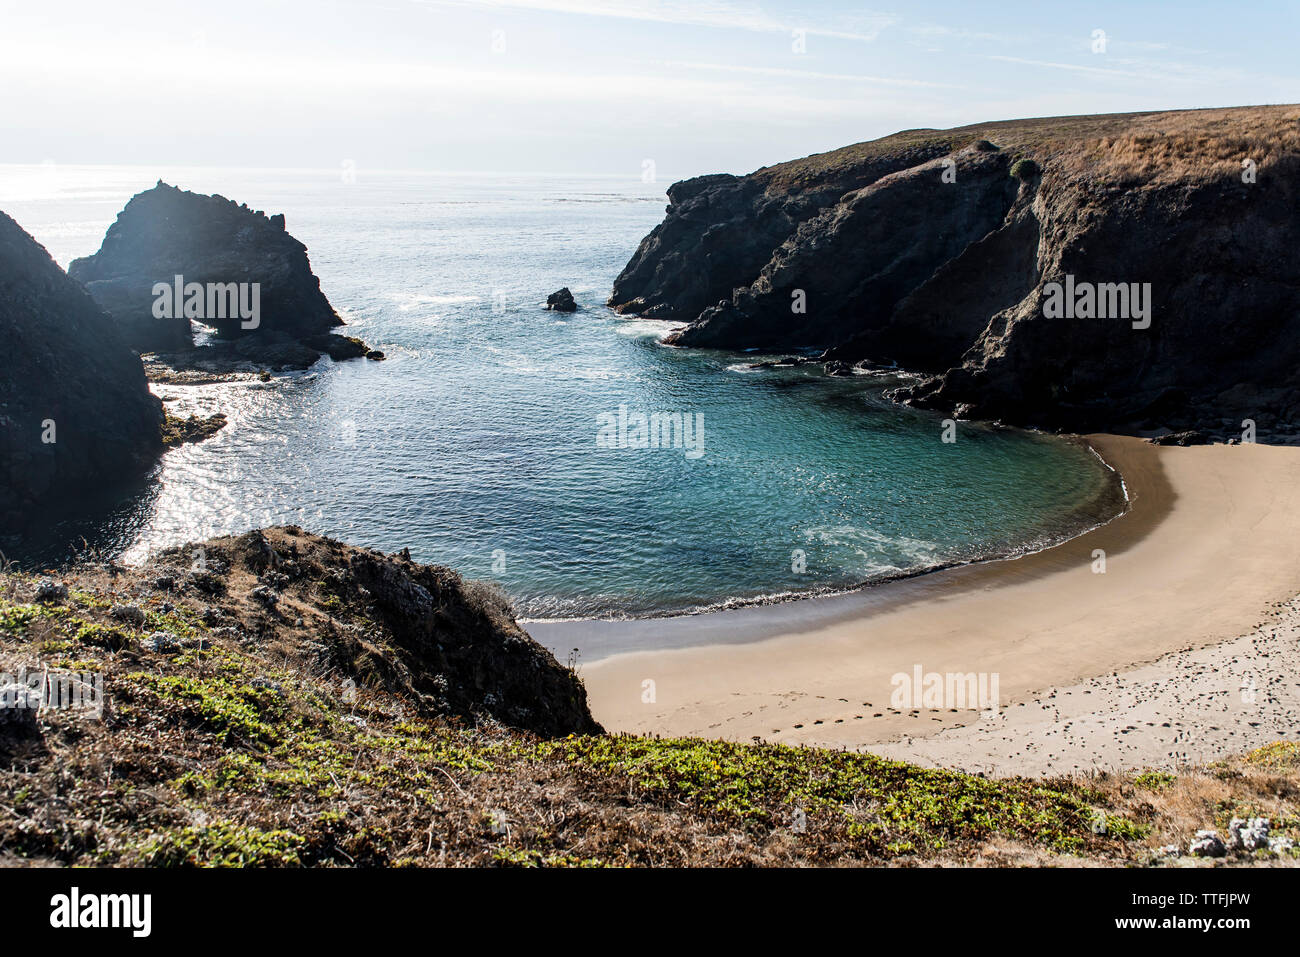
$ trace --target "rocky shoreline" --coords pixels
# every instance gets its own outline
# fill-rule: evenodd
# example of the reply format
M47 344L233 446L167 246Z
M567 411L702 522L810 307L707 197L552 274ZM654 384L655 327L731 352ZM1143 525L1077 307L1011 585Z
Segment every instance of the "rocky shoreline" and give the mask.
M73 261L66 274L31 236L9 217L0 213L0 331L20 357L0 383L0 530L20 534L35 519L32 507L49 501L78 501L86 489L143 477L167 448L209 437L226 424L223 416L187 421L165 416L160 401L149 391L149 382L192 385L270 377L272 372L307 369L327 354L334 361L385 359L384 353L336 330L344 324L321 291L302 244L287 233L284 215L268 216L227 199L180 190L161 182L132 198L109 229L97 254ZM213 331L207 341L195 344L195 321Z
M1285 242L1295 228L1295 172L1300 166L1295 106L1004 121L945 131L916 130L741 175L702 176L670 186L666 218L643 242L616 282L608 304L620 313L686 323L665 340L679 346L775 352L816 349L831 374L899 366L924 376L889 393L894 400L958 417L1073 432L1101 431L1151 435L1198 430L1215 437L1290 443L1300 422L1300 339L1287 332L1287 318L1300 308L1300 272ZM1080 296L1057 310L1062 287Z

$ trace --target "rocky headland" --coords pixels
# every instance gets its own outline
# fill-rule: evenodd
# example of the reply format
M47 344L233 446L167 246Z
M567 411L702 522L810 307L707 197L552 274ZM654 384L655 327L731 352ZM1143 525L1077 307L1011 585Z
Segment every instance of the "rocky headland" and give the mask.
M340 360L365 357L383 358L359 339L335 333L343 323L320 289L303 244L287 232L283 214L269 215L218 195L201 195L159 182L154 188L134 195L109 229L98 252L70 263L69 271L121 328L124 339L138 351L157 354L156 362L171 369L212 374L307 368L324 354ZM211 340L196 347L191 325L195 320L215 333Z
M91 490L145 473L162 451L163 405L150 391L140 360L112 321L77 282L69 278L40 245L8 216L0 212L0 331L10 356L0 380L0 528L9 530L46 517L41 508L56 502L81 499Z
M738 176L710 175L672 185L665 221L646 237L615 283L609 303L619 312L684 323L666 339L681 346L819 353L831 371L897 369L921 374L890 393L896 400L962 417L1073 431L1155 432L1200 430L1211 435L1240 435L1250 419L1259 441L1284 441L1300 430L1300 337L1286 331L1300 304L1300 266L1288 250L1298 227L1296 173L1300 165L1300 109L1283 106L1005 121L949 130L914 130Z

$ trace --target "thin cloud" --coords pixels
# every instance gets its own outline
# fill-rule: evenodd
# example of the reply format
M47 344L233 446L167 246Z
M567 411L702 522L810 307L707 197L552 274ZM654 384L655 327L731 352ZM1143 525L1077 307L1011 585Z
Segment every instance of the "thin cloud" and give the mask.
M1152 82L1212 85L1242 81L1247 77L1242 71L1210 68L1203 64L1189 65L1173 62L1169 62L1147 65L1151 62L1133 58L1117 58L1115 62L1124 65L1119 67L1093 67L1080 64L1038 60L999 55L986 55L987 59L1053 69L1126 78L1136 78ZM1272 78L1257 76L1257 80L1267 80Z
M1023 65L1101 75L1105 75L1145 79L1174 79L1171 77L1152 73L1126 70L1104 67L1093 67L1076 64L1031 59L1001 55L986 55L986 59Z
M968 89L968 86L895 77L889 77L855 74L842 74L818 72L784 68L778 68L684 61L667 61L662 64L670 68L762 75L785 78L812 80L825 80L841 82L853 82L915 88L956 89Z
M866 42L874 41L884 29L898 22L898 18L887 14L865 13L832 21L814 22L775 18L753 5L705 0L414 0L422 5L461 6L522 10L751 31L791 33L799 29L810 35Z

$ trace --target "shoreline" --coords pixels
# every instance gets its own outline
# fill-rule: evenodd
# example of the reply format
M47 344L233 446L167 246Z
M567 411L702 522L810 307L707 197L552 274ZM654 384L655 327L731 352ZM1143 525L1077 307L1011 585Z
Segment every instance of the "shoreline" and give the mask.
M563 635L593 636L602 631L625 631L637 623L659 623L684 621L796 604L814 617L821 617L833 602L864 596L873 589L894 586L916 579L954 569L1020 559L1058 547L1107 525L1126 514L1133 505L1123 476L1085 436L1070 434L1050 437L1084 447L1111 476L1112 484L1089 502L1077 504L1060 517L1067 530L1060 534L1044 534L1003 550L994 548L976 557L953 559L918 568L902 569L852 584L822 586L802 591L773 592L750 597L732 597L711 604L617 617L584 616L568 618L518 618L519 623L543 644L563 639ZM1079 521L1079 514L1090 511L1106 517ZM1113 499L1120 507L1112 512L1107 499ZM607 643L597 640L591 647L599 648ZM602 657L620 652L607 650Z
M852 585L729 600L703 609L616 618L590 617L555 619L518 619L522 627L559 657L575 647L589 665L616 655L635 653L649 648L654 651L701 646L714 643L745 644L785 634L794 629L810 630L819 625L851 621L882 607L892 607L909 596L908 586L923 583L932 577L1029 559L1079 540L1127 516L1134 506L1125 477L1102 453L1094 442L1116 437L1073 435L1053 436L1083 446L1115 479L1113 488L1123 506L1108 517L1066 532L1065 537L1031 541L1005 552L992 551L976 558L961 559L894 573ZM1089 506L1079 505L1067 514L1067 521Z
M1003 717L1028 729L1036 693L1150 665L1172 670L1178 653L1215 646L1252 633L1264 609L1300 595L1300 489L1293 488L1300 450L1279 446L1158 447L1132 437L1096 435L1086 439L1124 480L1130 507L1111 521L1052 547L1017 557L954 567L836 598L815 599L684 618L600 623L607 633L654 631L657 650L613 653L583 668L594 715L610 730L859 748L888 746L893 757L923 756L915 741L978 720L979 711L891 709L892 676L922 666L926 672L999 674ZM1014 740L982 756L983 767L1012 773L1048 771L1014 752ZM602 640L590 623L537 636L544 644L598 647ZM1197 688L1226 694L1236 676L1205 670ZM1094 549L1105 550L1106 572L1093 573ZM1113 750L1104 748L1091 764L1108 764Z

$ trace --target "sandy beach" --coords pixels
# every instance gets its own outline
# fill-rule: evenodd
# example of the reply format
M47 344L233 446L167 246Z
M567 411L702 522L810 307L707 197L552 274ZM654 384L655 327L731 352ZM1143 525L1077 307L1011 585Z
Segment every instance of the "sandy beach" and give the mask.
M1300 589L1300 448L1258 445L1163 448L1129 437L1094 435L1086 438L1124 478L1132 504L1121 517L1078 538L1032 555L946 570L864 591L844 601L818 600L639 625L665 634L662 650L612 654L582 668L595 717L609 730L846 747L997 773L1043 774L1205 759L1275 740L1294 726L1296 645L1300 616L1289 603ZM1000 707L993 715L970 708L934 708L919 700L891 708L896 676L915 672L996 675ZM626 623L587 623L584 641L604 630L606 644ZM561 647L577 630L547 629L544 643Z

